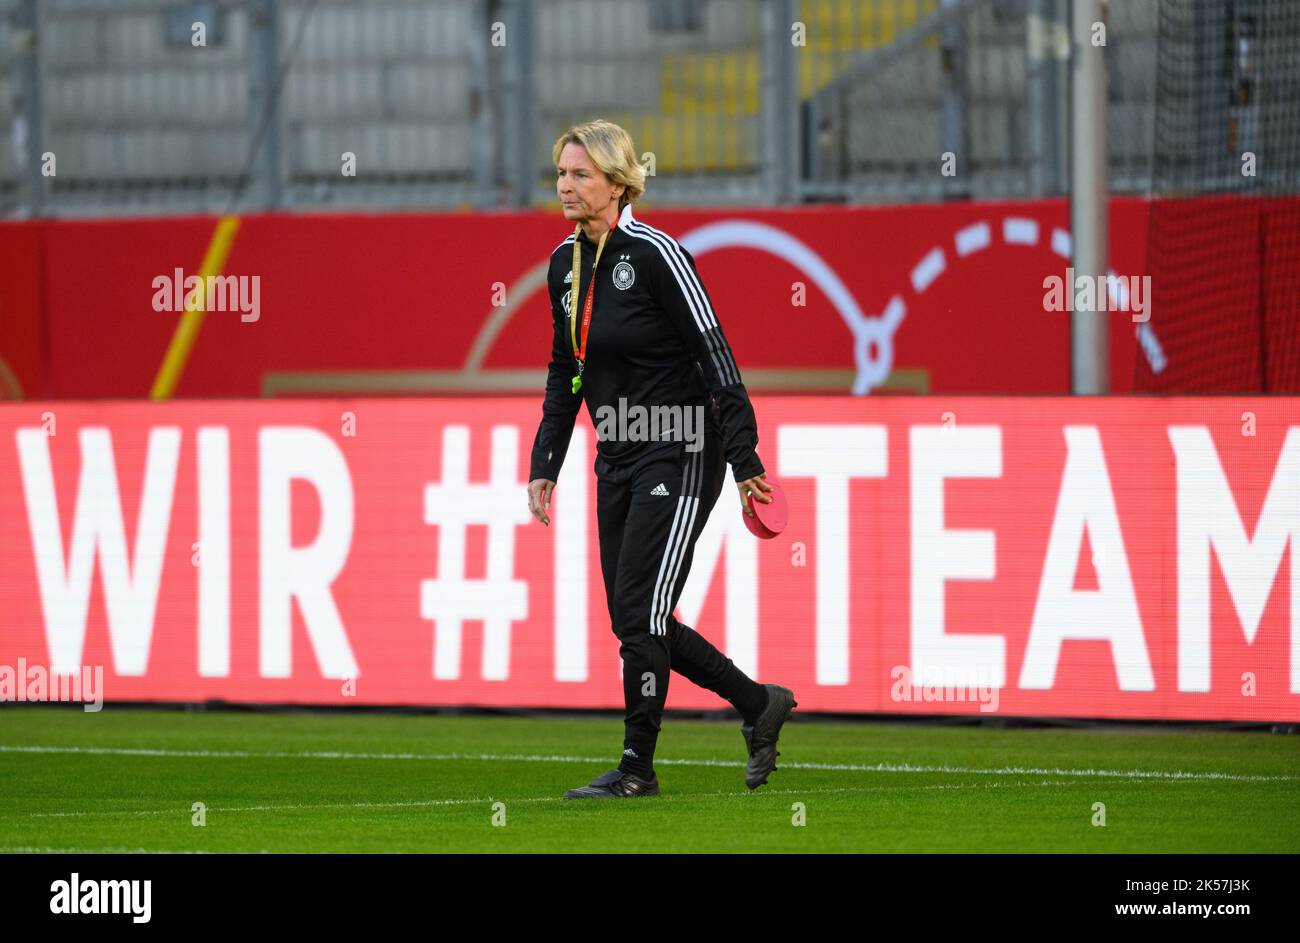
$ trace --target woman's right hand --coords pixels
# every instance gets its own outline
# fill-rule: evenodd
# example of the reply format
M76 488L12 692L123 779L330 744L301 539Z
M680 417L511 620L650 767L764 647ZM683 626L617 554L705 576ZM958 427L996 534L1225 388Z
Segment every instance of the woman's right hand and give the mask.
M545 525L549 527L550 519L548 513L551 495L556 485L556 481L541 478L530 481L528 487L529 511Z

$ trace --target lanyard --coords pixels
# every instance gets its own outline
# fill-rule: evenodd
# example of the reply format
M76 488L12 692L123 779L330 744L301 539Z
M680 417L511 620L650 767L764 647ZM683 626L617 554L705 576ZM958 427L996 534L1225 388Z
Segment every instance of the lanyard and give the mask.
M576 224L572 261L572 280L573 290L570 300L570 327L571 339L578 372L571 379L572 393L577 394L581 387L586 355L587 342L593 310L594 290L596 279L596 271L606 240L617 224L617 219L608 231L601 236L593 265L592 275L585 301L582 323L581 347L579 347L577 335L577 310L580 281L581 251L578 235L581 229L581 223Z

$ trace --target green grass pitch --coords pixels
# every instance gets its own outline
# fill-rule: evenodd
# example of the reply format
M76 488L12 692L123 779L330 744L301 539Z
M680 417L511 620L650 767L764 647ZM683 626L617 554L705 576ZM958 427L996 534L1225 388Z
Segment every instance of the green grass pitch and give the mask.
M664 795L654 799L564 801L562 794L616 765L623 724L608 717L146 710L108 707L96 714L63 707L6 705L0 719L0 851L419 852L666 852L721 851L842 852L1300 852L1296 797L1300 776L1300 737L1265 733L1169 730L992 729L966 726L790 721L782 733L780 768L752 794L743 783L744 746L737 723L666 717L654 763ZM194 803L204 803L206 825L193 825ZM1105 825L1095 824L1097 802L1105 805Z

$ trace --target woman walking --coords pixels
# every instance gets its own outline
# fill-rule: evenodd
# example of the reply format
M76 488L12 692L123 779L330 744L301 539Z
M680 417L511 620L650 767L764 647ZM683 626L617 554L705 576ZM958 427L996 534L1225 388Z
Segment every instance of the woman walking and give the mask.
M597 429L597 511L601 565L612 629L620 641L625 702L625 733L620 766L569 792L565 798L619 798L660 794L652 761L672 670L731 702L743 717L742 731L749 754L745 780L751 790L766 782L775 765L778 733L796 704L789 688L755 683L705 638L672 616L691 564L694 546L720 493L730 462L744 513L753 515L750 500L771 501L764 468L756 453L757 427L745 387L690 254L668 235L632 217L632 203L644 193L645 176L628 133L617 125L599 119L570 128L554 142L553 157L562 212L575 229L553 252L548 277L554 332L543 415L532 449L528 491L530 511L549 526L549 505L583 399Z

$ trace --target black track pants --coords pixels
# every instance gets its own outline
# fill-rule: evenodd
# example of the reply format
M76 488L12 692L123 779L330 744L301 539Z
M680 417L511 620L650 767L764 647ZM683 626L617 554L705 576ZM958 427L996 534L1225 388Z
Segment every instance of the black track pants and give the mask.
M702 449L688 452L687 443L667 458L655 458L627 468L598 467L597 510L602 570L613 632L620 639L626 713L623 768L644 774L649 773L668 691L670 669L731 702L744 715L762 708L764 690L705 638L672 616L692 563L694 545L723 489L727 468L719 435L705 435Z

